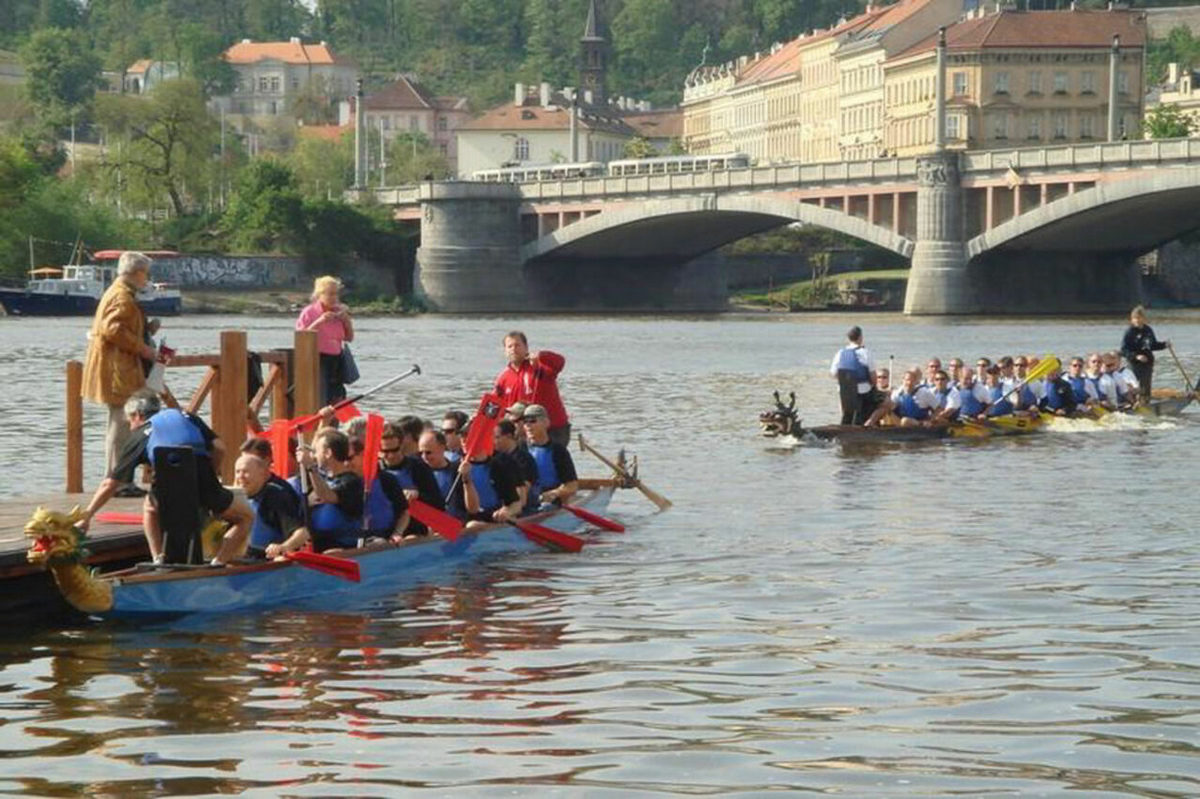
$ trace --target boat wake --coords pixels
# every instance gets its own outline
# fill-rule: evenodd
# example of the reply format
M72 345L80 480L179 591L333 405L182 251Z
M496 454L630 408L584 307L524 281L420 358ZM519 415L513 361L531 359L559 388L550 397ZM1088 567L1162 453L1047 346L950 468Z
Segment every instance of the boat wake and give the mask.
M1045 429L1049 432L1067 434L1102 433L1135 430L1168 430L1177 428L1177 422L1159 417L1138 416L1133 414L1113 413L1098 420L1088 419L1071 419L1057 417L1050 419Z

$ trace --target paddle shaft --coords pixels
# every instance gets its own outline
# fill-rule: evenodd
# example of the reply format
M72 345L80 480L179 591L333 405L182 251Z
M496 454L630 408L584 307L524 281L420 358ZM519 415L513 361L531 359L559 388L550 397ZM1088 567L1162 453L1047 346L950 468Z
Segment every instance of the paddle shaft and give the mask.
M1034 380L1040 379L1053 370L1061 367L1061 362L1054 356L1047 356L1035 367L1029 371L1025 379L1016 385L1002 396L1001 400L1005 399L1009 396L1019 391Z
M639 479L635 478L625 469L619 466L597 451L586 442L582 435L579 435L579 442L582 449L593 455L617 474L628 480L645 496L662 510L669 508L673 505L671 501L645 486Z
M1196 390L1187 372L1183 366L1174 349L1172 344L1169 343L1167 348L1171 355L1185 382L1186 391L1192 392Z
M421 374L421 370L418 364L414 364L409 370L399 375L393 377L367 390L352 397L345 398L335 403L331 406L335 411L339 409L358 402L381 391L386 388L415 374ZM300 429L308 426L320 420L322 415L316 413L293 421L291 426L295 429Z

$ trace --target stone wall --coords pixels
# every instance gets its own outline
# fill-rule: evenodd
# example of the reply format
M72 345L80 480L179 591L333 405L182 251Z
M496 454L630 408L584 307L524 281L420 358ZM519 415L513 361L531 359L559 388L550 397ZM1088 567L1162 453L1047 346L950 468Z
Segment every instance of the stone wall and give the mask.
M1158 282L1173 301L1191 305L1200 305L1200 244L1185 244L1175 240L1159 248L1157 262Z
M314 275L305 265L302 258L291 256L185 255L154 261L152 276L155 281L177 284L182 288L238 291L271 290L306 291L310 289ZM360 293L386 295L407 292L411 287L411 275L399 275L403 280L397 281L398 270L360 260L333 271L352 289Z

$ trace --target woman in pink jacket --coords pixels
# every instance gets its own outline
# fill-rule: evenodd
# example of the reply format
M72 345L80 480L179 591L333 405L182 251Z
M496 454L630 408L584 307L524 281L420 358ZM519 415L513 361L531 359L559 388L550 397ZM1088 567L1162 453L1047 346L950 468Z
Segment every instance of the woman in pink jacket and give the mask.
M315 279L311 303L302 310L296 322L296 329L317 332L322 386L322 405L328 405L345 398L346 394L342 365L344 344L355 339L349 308L338 300L342 284L338 278L331 276L322 276Z

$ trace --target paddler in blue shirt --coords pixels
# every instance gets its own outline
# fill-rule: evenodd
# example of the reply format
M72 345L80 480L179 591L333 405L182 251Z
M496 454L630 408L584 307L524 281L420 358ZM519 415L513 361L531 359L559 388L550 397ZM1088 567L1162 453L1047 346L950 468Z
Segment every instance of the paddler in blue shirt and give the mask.
M1076 409L1091 405L1098 400L1094 387L1086 378L1084 371L1084 360L1080 357L1073 357L1070 361L1065 379L1072 389L1072 396L1076 404Z
M997 366L991 366L987 368L985 388L987 399L986 416L991 417L1006 416L1014 413L1015 409L1010 399L1010 395L1001 381L1001 368Z
M921 372L917 367L905 372L902 386L893 393L892 400L894 411L899 418L901 426L913 426L927 423L937 405L937 401L930 389L920 384Z
M528 449L537 465L538 473L538 492L542 503L562 504L568 502L578 489L578 480L573 460L566 447L550 440L548 413L542 405L531 404L526 407L522 420L529 444Z
M955 421L959 414L962 402L959 390L951 386L949 375L943 370L939 369L934 374L933 378L934 384L932 389L933 395L937 403L935 407L931 421L932 425L943 425Z
M309 492L307 499L310 505L309 520L314 547L317 552L356 547L361 536L364 507L364 486L362 478L353 471L351 447L348 437L340 431L330 428L323 428L316 435L312 448L301 447L296 454L299 467L307 473Z

